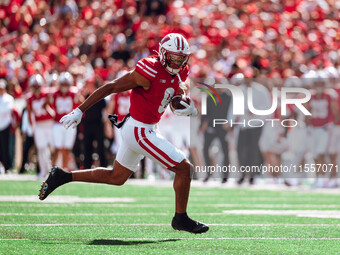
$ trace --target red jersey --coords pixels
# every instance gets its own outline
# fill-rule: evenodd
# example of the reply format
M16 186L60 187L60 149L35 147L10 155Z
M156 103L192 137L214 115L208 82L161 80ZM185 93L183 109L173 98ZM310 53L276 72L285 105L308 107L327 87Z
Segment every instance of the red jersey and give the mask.
M337 101L338 109L340 109L340 88L334 88L334 90L337 94ZM334 124L339 125L340 125L340 117L338 121L337 122L337 123Z
M39 96L35 96L33 93L28 99L27 102L31 110L31 111L34 115L35 120L36 122L48 120L52 119L53 118L49 115L44 106L46 103L48 99L49 94L43 90L42 90Z
M180 82L177 75L170 75L160 63L157 56L152 56L139 60L136 66L135 71L149 80L151 83L149 90L145 90L141 87L133 88L130 99L131 104L129 112L134 119L147 124L157 123L160 119L171 99L178 91ZM187 65L179 74L183 82L187 79L189 70Z
M64 94L58 90L52 94L52 107L55 111L56 114L54 120L58 123L62 117L67 114L71 112L71 111L79 106L78 89L75 87L71 87L69 91L68 92Z
M330 95L324 93L320 95L312 95L310 102L311 112L312 115L310 119L310 122L313 127L321 127L332 121L333 115L332 117L331 102L332 100Z
M125 115L126 115L129 113L130 101L131 90L115 94L112 97L113 102L114 100L115 105L114 110L114 115L115 113L118 117L118 121L122 121Z

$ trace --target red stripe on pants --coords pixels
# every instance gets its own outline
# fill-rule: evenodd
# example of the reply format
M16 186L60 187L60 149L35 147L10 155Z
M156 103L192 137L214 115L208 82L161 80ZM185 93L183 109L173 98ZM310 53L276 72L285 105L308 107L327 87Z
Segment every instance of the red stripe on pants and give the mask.
M176 165L180 162L177 162L172 159L164 152L153 144L152 144L150 140L148 140L145 134L145 129L143 128L142 127L141 134L147 144L157 152L164 158L169 162L174 165Z
M138 144L146 151L161 163L167 167L168 168L172 167L153 152L146 146L144 145L142 141L143 137L140 137L138 133L138 127L135 127L134 130L135 138ZM142 131L146 130L144 129L146 128L141 128Z

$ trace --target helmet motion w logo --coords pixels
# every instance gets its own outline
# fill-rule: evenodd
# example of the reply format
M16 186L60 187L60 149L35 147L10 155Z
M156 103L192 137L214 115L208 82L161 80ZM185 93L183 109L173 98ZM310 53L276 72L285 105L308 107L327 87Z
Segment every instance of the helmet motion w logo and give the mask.
M184 44L183 37L177 37L175 43L177 47L177 50L182 51L184 50Z
M158 52L160 62L165 68L169 74L174 75L180 72L184 68L186 67L190 54L189 44L185 38L180 34L174 33L170 33L164 37L161 41L159 45L159 54Z

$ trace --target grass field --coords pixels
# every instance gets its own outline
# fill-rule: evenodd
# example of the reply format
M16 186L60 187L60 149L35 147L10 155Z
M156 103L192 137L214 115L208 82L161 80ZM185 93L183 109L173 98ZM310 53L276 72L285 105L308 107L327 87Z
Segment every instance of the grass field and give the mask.
M119 187L92 184L74 183L63 186L42 202L37 199L40 182L34 181L0 181L0 254L340 254L340 191L329 193L308 190L302 191L280 190L264 190L245 188L224 189L215 187L192 187L188 211L193 218L210 224L210 230L207 234L196 235L172 230L170 224L174 211L174 193L170 185L160 186L149 186L129 184Z

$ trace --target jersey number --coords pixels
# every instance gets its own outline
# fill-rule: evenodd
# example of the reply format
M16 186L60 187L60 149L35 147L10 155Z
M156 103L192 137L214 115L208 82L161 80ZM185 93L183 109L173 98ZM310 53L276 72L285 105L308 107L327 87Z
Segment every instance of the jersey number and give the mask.
M58 97L56 100L56 107L57 113L61 115L61 114L65 114L71 112L73 108L73 102L71 97L67 97L63 98Z
M320 100L312 102L311 101L312 109L311 111L313 118L318 118L323 119L327 118L328 114L328 102L325 100Z
M162 101L161 100L161 105L159 106L158 111L159 113L163 113L165 110L170 101L174 94L174 89L172 88L167 88L164 93L164 97Z
M36 117L39 117L46 114L47 113L44 107L45 102L45 98L43 98L39 100L34 100L32 103L32 109Z

